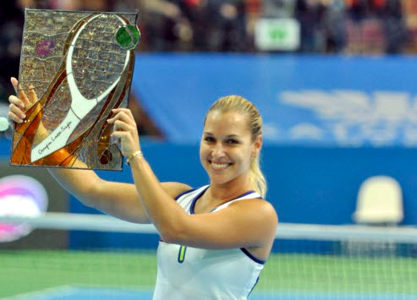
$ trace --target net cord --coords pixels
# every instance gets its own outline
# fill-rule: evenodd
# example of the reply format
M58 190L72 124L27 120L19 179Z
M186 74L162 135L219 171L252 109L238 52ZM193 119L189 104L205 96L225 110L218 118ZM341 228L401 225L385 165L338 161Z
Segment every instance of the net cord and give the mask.
M276 235L276 239L297 239L329 241L387 242L400 243L417 243L417 228L409 226L375 226L353 225L325 225L309 224L279 223ZM108 215L94 214L82 214L50 212L37 217L17 216L0 216L0 224L26 224L33 228L40 229L72 230L131 233L156 234L158 230L151 224L138 224L121 220Z

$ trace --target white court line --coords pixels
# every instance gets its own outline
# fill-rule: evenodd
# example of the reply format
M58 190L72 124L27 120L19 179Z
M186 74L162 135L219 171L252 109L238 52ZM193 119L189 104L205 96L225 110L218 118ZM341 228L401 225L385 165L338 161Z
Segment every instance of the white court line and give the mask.
M57 287L49 288L33 292L30 292L21 294L14 296L3 298L0 299L2 300L44 300L53 299L57 296L67 296L72 294L76 294L78 291L78 289L70 286L59 286Z

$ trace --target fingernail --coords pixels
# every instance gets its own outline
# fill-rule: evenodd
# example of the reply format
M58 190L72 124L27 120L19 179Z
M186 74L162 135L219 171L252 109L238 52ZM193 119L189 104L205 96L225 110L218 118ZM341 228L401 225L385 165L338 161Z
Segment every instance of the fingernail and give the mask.
M26 116L25 114L21 114L21 116L23 119L27 117Z

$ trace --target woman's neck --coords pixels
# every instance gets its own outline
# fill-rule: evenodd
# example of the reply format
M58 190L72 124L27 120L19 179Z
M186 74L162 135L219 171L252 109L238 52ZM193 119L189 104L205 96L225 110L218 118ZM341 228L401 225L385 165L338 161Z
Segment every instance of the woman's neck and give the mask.
M212 200L216 201L220 201L230 200L235 198L241 195L250 190L255 190L248 177L244 178L237 178L224 184L216 184L212 182L208 190L209 196Z

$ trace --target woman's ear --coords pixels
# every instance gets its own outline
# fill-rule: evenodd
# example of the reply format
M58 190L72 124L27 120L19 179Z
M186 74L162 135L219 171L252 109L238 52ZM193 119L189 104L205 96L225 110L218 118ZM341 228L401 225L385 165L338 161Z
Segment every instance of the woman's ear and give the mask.
M263 141L262 135L260 135L255 139L254 143L254 147L253 151L252 156L257 156L259 154L262 147Z

